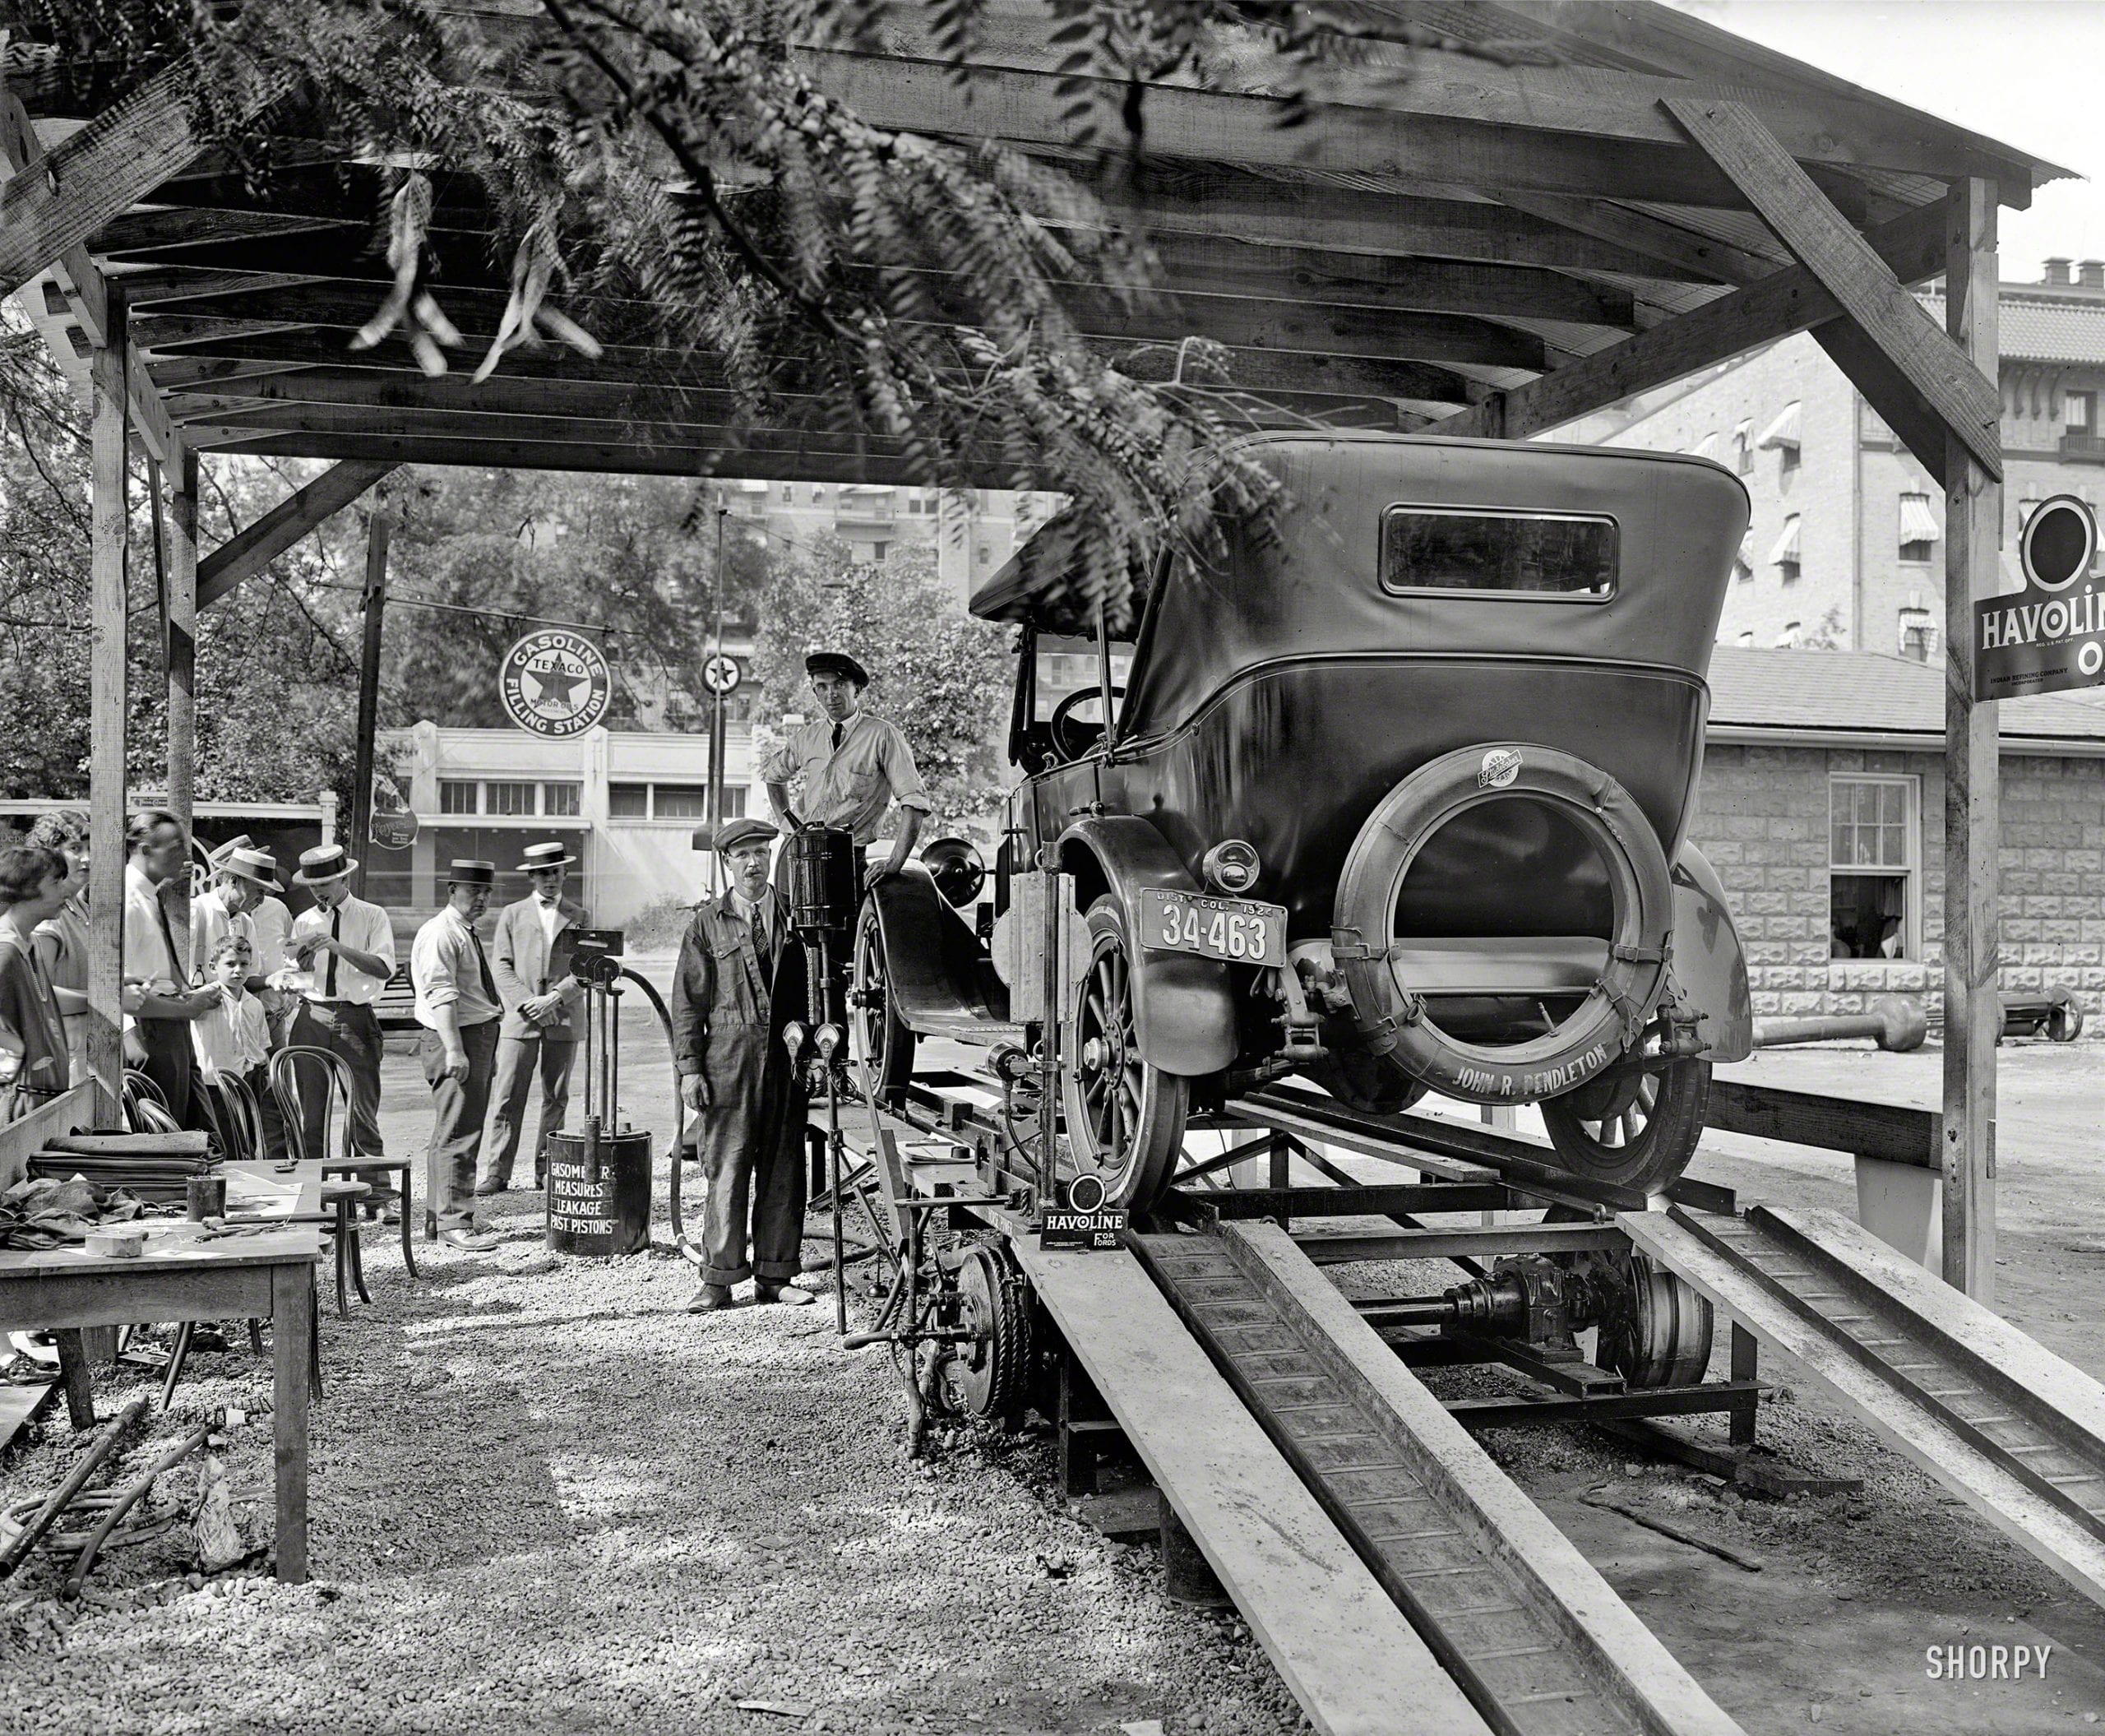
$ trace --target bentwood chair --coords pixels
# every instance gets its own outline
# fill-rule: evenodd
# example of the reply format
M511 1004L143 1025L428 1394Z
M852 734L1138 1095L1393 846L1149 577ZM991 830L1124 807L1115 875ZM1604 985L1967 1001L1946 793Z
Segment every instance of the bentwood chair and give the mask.
M200 1076L195 1084L194 1093L223 1158L232 1162L260 1162L268 1156L259 1107L246 1081L235 1075L224 1073L210 1081Z
M364 1155L351 1150L349 1109L353 1086L348 1064L335 1053L312 1046L291 1045L275 1053L270 1063L269 1082L280 1107L289 1147L296 1159L321 1160L326 1175L366 1181L376 1189L389 1177L399 1196L401 1250L405 1272L413 1279L419 1276L412 1247L411 1176L414 1166L412 1160ZM318 1149L308 1150L308 1104L317 1104Z

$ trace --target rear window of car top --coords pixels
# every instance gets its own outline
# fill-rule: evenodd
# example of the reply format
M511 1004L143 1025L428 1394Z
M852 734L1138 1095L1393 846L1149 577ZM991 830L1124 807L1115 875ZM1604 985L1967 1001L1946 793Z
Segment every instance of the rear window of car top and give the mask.
M1471 592L1568 601L1603 601L1614 595L1617 567L1617 526L1612 517L1500 509L1455 508L1397 505L1388 507L1382 519L1381 580L1384 590L1395 594Z

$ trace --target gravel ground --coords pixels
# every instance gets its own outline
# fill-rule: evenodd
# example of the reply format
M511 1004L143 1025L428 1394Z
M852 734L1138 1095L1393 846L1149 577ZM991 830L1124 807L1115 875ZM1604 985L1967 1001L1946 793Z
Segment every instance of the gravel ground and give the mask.
M252 1567L202 1579L179 1527L113 1558L83 1605L62 1607L41 1562L0 1587L0 1731L447 1731L471 1719L493 1732L1107 1731L1159 1719L1165 1731L1271 1732L1307 1727L1238 1618L1187 1609L1161 1595L1154 1550L1105 1541L1059 1506L1048 1437L956 1430L921 1465L901 1454L904 1403L888 1363L839 1349L828 1306L687 1317L688 1268L665 1252L615 1262L554 1259L540 1245L538 1197L514 1193L488 1214L507 1240L493 1255L419 1248L424 1280L405 1282L389 1234L365 1238L375 1304L322 1322L331 1395L314 1410L312 1584L282 1588ZM1773 1366L1761 1438L1804 1470L1864 1479L1862 1493L1779 1502L1746 1498L1591 1431L1561 1426L1489 1433L1486 1445L1748 1731L2010 1732L2083 1728L2105 1705L2105 1617L1850 1419ZM249 1411L224 1455L247 1538L267 1541L269 1368L230 1326L233 1350L197 1355L159 1441L229 1403ZM1922 1646L1971 1639L2056 1646L2052 1679L2018 1688L1925 1684ZM0 1499L48 1488L77 1447L53 1419L0 1462ZM404 1054L389 1060L386 1132L395 1149L414 1150L424 1127L422 1083ZM2093 1166L2048 1141L2056 1168L2037 1216L2096 1212ZM1586 1498L1617 1500L1763 1561L1760 1576L1641 1529ZM1449 1266L1335 1268L1353 1294L1436 1291L1455 1280ZM646 1122L668 1126L665 1089L637 1059L623 1093ZM1734 1161L1733 1183L1804 1178L1752 1149ZM2096 1317L2080 1314L2057 1346L2098 1369ZM97 1382L105 1417L151 1377L104 1370ZM1495 1372L1431 1370L1443 1394L1490 1389ZM1847 1165L1827 1164L1820 1191L1841 1193ZM638 1017L632 1055L655 1056Z
M99 1598L67 1617L41 1562L0 1588L0 1729L25 1732L458 1731L778 1733L784 1730L1089 1732L1159 1718L1167 1732L1262 1733L1303 1729L1298 1710L1238 1619L1180 1607L1161 1595L1154 1549L1105 1541L1057 1504L1047 1437L962 1432L919 1465L903 1457L904 1395L879 1352L844 1353L826 1305L688 1317L689 1267L665 1252L612 1262L554 1258L541 1246L538 1196L514 1192L488 1215L506 1243L481 1257L418 1245L422 1281L405 1280L391 1233L364 1238L373 1305L322 1321L328 1396L313 1409L311 1584L296 1588L238 1574L191 1586L182 1536L126 1550L94 1576ZM163 1436L229 1402L251 1411L229 1457L235 1485L268 1489L268 1368L233 1326L230 1352L194 1356ZM0 1468L0 1498L45 1489L77 1449L58 1412ZM404 1056L389 1059L387 1136L409 1150L423 1088ZM150 1377L101 1370L97 1399L105 1417ZM740 1711L738 1701L771 1702L789 1712Z

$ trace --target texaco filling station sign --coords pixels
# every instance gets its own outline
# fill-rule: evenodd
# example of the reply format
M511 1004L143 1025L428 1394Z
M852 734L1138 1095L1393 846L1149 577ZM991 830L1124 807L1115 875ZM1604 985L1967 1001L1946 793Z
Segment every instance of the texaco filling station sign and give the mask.
M2085 501L2062 494L2043 501L2027 520L2019 537L2019 556L2027 585L2024 592L1975 601L1975 700L1998 700L2105 684L2105 581L2090 575L2098 543L2096 518Z
M581 635L567 629L548 628L521 637L507 651L500 669L500 698L507 714L520 728L542 737L567 738L577 736L599 722L608 707L611 688L610 670L600 649Z

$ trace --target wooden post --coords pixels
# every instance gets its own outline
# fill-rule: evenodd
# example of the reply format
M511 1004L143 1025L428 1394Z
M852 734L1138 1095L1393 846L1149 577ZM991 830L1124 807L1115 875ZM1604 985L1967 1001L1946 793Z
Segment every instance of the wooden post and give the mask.
M97 1084L94 1118L97 1125L118 1125L122 1084L121 994L126 779L127 590L127 333L122 289L111 285L107 341L90 356L91 571L90 845L88 1064Z
M387 556L391 525L384 498L377 498L368 521L368 542L363 599L364 627L358 703L350 837L346 847L359 862L356 879L356 891L363 896L372 823L379 672L383 634Z
M164 470L171 486L165 556L167 618L165 636L168 704L167 785L169 806L188 837L192 827L196 769L196 720L195 702L197 460L193 453L182 451L172 475ZM182 882L186 919L187 878Z
M2001 488L1954 433L1946 440L1945 603L1947 655L1944 963L1945 1032L1943 1087L1944 1278L1976 1300L1992 1307L1995 1242L1996 1047L2001 1025L1998 996L1999 782L1997 706L1975 701L1973 604L1997 591ZM1993 387L1998 370L1996 188L1977 178L1955 183L1947 196L1946 329Z

